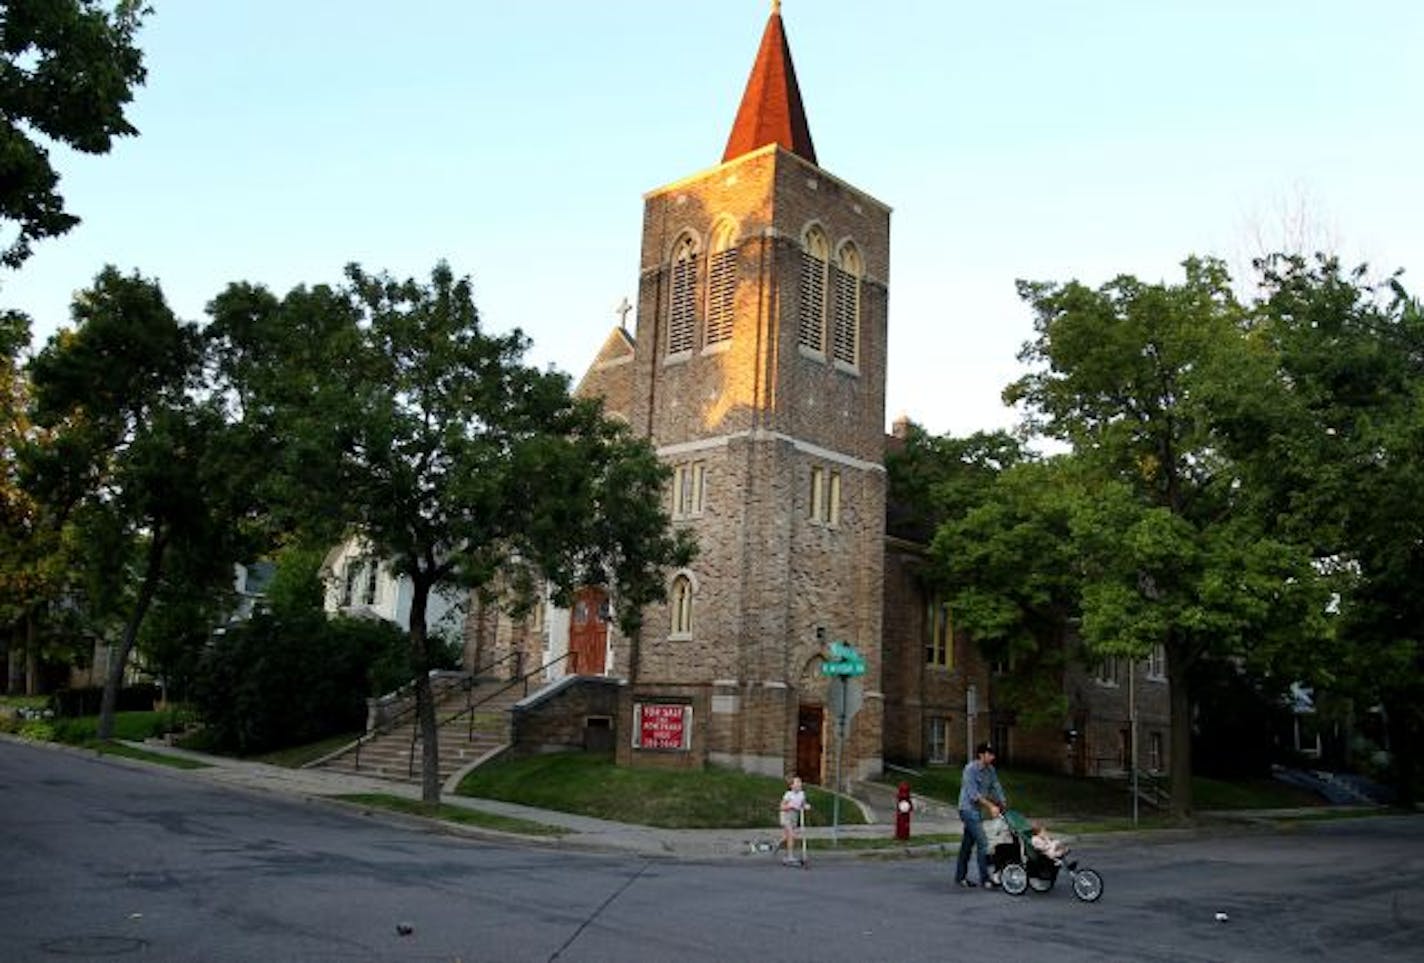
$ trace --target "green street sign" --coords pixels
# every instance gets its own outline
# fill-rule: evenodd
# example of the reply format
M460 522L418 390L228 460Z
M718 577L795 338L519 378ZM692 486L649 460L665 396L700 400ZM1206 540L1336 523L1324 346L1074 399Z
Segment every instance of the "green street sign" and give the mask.
M865 674L866 668L864 657L855 647L842 641L832 641L829 645L829 656L821 665L821 674L828 676L860 676Z

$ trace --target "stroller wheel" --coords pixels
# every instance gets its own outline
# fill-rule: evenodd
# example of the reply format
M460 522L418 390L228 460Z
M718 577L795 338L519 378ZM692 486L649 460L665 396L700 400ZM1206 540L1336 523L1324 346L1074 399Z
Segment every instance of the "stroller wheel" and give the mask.
M1103 882L1101 876L1094 870L1085 868L1074 872L1072 878L1072 886L1075 896L1084 902L1094 902L1101 897L1103 890Z
M1028 885L1027 870L1020 864L1015 863L1004 866L1000 875L1000 883L1004 891L1010 895L1017 896L1025 892Z

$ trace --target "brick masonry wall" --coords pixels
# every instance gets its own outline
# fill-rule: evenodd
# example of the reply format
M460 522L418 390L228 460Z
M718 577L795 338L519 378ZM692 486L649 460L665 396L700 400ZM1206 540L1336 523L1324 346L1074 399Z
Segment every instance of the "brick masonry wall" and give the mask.
M619 765L668 769L702 769L708 760L710 687L694 685L659 684L624 687L620 692L618 712L618 737L616 741L616 759ZM633 748L634 702L683 704L692 706L693 739L688 751Z
M705 505L700 517L679 522L696 532L701 551L690 572L695 585L692 638L672 638L667 606L649 613L636 678L640 695L666 683L706 685L719 706L706 731L711 757L758 771L795 767L797 713L799 704L825 705L827 680L818 672L823 644L833 638L857 644L868 657L865 707L856 719L847 747L848 768L857 772L878 769L881 754L880 637L885 496L881 454L884 418L885 282L888 266L888 209L786 152L771 147L647 195L630 424L649 435L670 464L701 461L706 471ZM867 267L862 294L860 364L853 372L805 355L796 347L802 233L813 220L837 243L853 239ZM671 360L665 352L669 257L674 241L690 230L705 251L717 225L725 217L739 225L736 307L732 340ZM811 518L811 477L814 468L837 473L841 487L840 516L832 526Z
M885 713L885 753L887 760L917 766L928 764L928 736L931 718L946 719L946 759L949 764L960 764L968 757L969 741L966 695L969 684L978 691L975 742L988 738L992 703L988 666L978 647L964 632L954 632L951 663L947 668L926 663L925 643L931 594L922 587L919 572L924 562L924 548L897 540L886 540L885 582L884 649L886 654Z
M585 748L586 730L589 719L609 719L612 724L612 734L616 744L618 729L619 700L626 687L620 680L609 678L577 677L569 680L546 696L517 704L512 711L513 752L520 755Z

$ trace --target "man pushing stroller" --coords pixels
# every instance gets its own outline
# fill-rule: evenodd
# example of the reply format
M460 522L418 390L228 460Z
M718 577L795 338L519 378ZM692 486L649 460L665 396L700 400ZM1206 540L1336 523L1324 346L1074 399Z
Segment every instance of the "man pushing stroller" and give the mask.
M975 758L964 767L958 804L958 812L964 828L956 866L955 884L969 889L975 885L967 880L969 854L974 851L978 872L978 885L987 888L996 885L989 872L990 847L983 824L985 812L992 818L998 818L1007 807L1007 800L993 764L996 754L991 744L984 742L975 747Z

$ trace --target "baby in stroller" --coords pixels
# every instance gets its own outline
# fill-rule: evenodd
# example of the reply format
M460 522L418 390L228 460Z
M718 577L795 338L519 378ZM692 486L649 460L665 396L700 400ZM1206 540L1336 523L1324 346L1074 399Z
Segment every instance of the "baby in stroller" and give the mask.
M1039 822L1033 822L1031 829L1030 844L1033 848L1046 857L1053 860L1061 860L1069 851L1067 845L1060 839L1050 836Z
M1018 811L1005 810L995 826L984 824L992 849L992 858L996 876L1001 875L1005 867L1015 864L1022 865L1034 889L1046 889L1052 886L1058 875L1068 848L1063 841L1047 834L1040 824L1032 823Z

